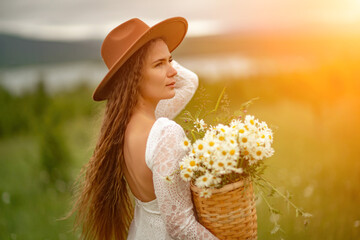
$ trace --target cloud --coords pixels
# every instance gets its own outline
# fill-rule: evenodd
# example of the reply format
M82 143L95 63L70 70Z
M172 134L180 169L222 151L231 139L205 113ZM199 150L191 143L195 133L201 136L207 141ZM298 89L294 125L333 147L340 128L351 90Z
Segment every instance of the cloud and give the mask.
M238 30L285 29L326 24L352 23L360 20L360 4L354 0L270 0L245 1L241 0L180 0L154 0L150 1L138 0L127 1L121 0L106 0L102 1L94 0L34 0L30 1L18 0L1 0L0 7L0 32L8 32L35 38L60 39L103 38L106 33L119 24L133 17L138 17L151 26L164 19L175 16L184 16L189 22L189 35L199 35L220 33L225 31Z

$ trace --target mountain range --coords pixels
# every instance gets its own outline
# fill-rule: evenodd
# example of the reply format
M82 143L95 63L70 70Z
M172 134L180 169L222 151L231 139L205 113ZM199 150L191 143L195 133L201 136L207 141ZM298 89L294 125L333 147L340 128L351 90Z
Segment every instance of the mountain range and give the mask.
M307 31L309 32L262 33L241 32L223 35L216 35L192 37L186 37L178 48L173 51L173 57L184 56L203 56L221 54L239 54L251 57L264 56L271 57L275 56L304 55L313 55L326 54L329 49L360 53L358 42L360 38L360 34L335 32ZM0 68L5 68L26 65L69 62L74 61L102 61L100 53L102 40L62 41L51 41L25 38L18 36L0 33Z

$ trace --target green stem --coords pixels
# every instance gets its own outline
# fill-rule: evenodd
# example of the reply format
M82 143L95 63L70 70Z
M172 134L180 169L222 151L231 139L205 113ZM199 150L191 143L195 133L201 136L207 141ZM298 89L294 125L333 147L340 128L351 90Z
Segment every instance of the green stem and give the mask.
M194 141L196 141L196 138L194 134L194 130L192 128L191 132L192 138L193 136Z
M268 181L262 177L260 175L259 177L260 179L264 181L268 185L277 193L292 205L296 210L302 212L300 213L304 214L306 213L299 208L287 197L283 194Z
M259 194L261 195L262 199L263 199L270 210L270 211L274 210L274 209L263 195L262 193L256 185L255 186Z
M216 112L219 106L221 100L225 92L226 88L227 87L224 87L217 101L215 108L206 114L205 113L204 118L208 115L214 112Z

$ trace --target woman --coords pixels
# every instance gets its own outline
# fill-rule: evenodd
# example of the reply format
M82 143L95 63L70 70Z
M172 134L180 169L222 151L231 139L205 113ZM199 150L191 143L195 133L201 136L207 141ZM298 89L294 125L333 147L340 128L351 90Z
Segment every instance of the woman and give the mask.
M90 239L218 239L195 220L189 185L181 180L179 176L175 176L173 183L165 182L164 177L178 168L178 162L186 153L180 145L185 135L183 129L171 119L181 111L192 97L198 85L197 76L174 61L170 54L182 41L187 31L187 21L179 16L165 20L150 28L139 19L131 19L112 30L104 40L101 52L109 71L94 92L93 97L95 101L107 100L106 110L99 138L93 155L85 169L85 177L75 204L74 211L77 210L76 227L82 225L82 238ZM128 194L128 187L135 197L135 210Z

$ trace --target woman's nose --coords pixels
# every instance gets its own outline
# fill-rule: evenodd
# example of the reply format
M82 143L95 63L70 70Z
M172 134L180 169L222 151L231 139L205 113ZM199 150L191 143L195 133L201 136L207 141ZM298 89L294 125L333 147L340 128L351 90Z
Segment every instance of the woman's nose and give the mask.
M170 64L169 71L168 70L168 75L170 78L178 74L177 73L177 72L175 68Z

